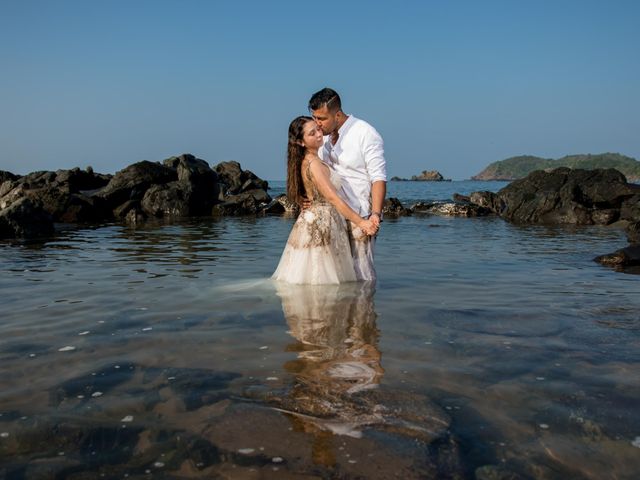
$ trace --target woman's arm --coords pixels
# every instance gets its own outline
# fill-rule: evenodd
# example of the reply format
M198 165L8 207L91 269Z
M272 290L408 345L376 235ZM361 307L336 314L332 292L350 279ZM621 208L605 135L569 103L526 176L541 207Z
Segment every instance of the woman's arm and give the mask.
M329 169L320 159L311 160L310 167L313 181L320 194L337 209L339 213L359 227L369 235L375 234L376 230L374 223L370 220L362 219L338 194L330 180Z

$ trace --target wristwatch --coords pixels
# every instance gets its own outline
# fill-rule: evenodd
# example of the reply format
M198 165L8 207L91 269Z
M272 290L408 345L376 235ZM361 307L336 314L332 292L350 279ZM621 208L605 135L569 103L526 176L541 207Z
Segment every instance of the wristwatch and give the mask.
M381 212L372 212L371 215L377 215L379 217L379 221L382 222L383 220L383 213Z

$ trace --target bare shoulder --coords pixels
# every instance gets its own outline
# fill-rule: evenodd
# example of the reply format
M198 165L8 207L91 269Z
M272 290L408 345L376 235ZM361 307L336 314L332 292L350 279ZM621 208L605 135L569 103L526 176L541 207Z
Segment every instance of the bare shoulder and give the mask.
M307 162L308 168L313 172L321 172L328 171L328 167L320 158L317 154L308 154L303 161Z

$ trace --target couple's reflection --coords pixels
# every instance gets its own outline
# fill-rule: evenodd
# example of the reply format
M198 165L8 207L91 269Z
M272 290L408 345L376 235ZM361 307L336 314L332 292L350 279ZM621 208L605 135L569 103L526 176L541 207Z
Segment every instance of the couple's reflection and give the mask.
M338 285L293 285L277 282L277 293L282 301L282 305L290 333L297 341L289 345L289 350L297 352L297 359L285 363L284 368L296 378L293 385L283 400L283 410L293 415L294 423L303 430L319 434L323 432L360 436L360 427L376 422L377 414L363 399L363 392L377 387L384 372L381 366L381 354L377 347L379 335L373 301L374 284L357 282Z

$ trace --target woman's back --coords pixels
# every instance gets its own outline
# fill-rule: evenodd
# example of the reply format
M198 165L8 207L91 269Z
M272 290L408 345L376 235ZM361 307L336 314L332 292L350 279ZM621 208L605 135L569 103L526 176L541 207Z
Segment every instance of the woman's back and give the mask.
M311 166L313 162L319 162L322 166L328 170L331 183L338 193L340 191L341 183L339 175L331 168L327 165L323 163L321 159L316 155L308 155L305 159L302 166L302 180L306 196L313 204L327 204L329 203L320 192L313 178L313 175L311 171Z

